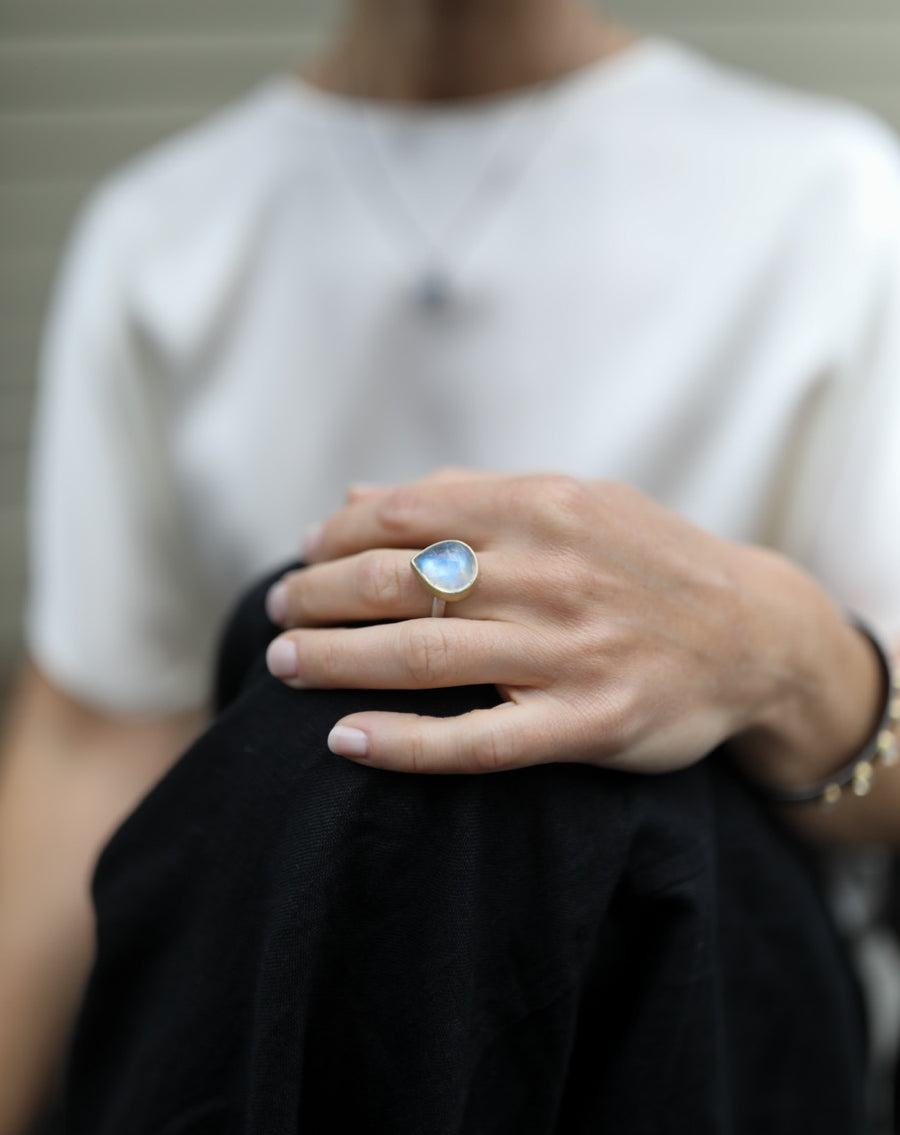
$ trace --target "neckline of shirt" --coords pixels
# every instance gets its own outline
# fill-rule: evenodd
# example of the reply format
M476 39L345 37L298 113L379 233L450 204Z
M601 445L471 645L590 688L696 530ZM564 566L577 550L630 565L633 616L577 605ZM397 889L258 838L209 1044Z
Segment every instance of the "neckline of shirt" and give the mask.
M444 102L406 103L335 94L319 88L295 72L282 72L272 77L266 85L296 109L316 112L337 121L357 120L363 111L368 120L409 125L424 124L431 126L443 122L453 124L491 117L533 100L537 93L544 92L565 98L572 97L591 89L611 94L663 57L670 57L676 50L676 45L661 37L643 36L611 55L576 69L546 84L533 85L493 95L479 96Z

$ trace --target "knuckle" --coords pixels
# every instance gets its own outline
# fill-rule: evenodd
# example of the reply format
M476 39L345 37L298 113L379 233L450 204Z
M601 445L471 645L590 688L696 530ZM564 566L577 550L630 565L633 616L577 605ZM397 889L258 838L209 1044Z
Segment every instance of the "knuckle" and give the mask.
M646 509L652 502L641 490L625 482L603 481L594 485L593 496L595 507L607 525L646 523Z
M505 482L502 487L504 497L503 504L507 510L519 516L528 516L533 512L540 487L543 478L531 476L513 478Z
M587 486L580 479L567 475L552 475L542 479L539 498L542 508L549 519L559 521L578 520L584 516L587 493Z
M396 562L382 554L374 553L364 557L361 563L359 587L362 600L368 606L381 611L392 611L396 608L401 596L401 581Z
M575 477L564 474L544 474L517 479L510 487L511 497L510 505L535 531L546 536L548 531L557 539L566 532L576 527L583 528L589 505L589 490L587 484Z
M516 750L512 742L512 738L507 731L493 728L485 731L474 748L474 758L477 769L486 772L493 772L502 771L512 768L516 762Z
M419 526L425 511L422 489L416 485L405 485L388 491L378 503L378 518L386 530L401 536L415 532Z
M406 740L406 749L410 772L414 773L424 771L426 764L425 739L422 730L418 728L411 731Z
M310 678L314 677L317 683L326 687L339 686L343 684L343 677L341 661L342 656L334 636L331 632L326 632L316 639L316 648L314 653L307 652L308 665L305 677ZM300 657L303 658L303 652L299 651Z
M409 676L415 684L430 687L444 683L449 679L450 661L450 648L445 632L436 620L423 620L416 623L410 624L407 644L406 665Z

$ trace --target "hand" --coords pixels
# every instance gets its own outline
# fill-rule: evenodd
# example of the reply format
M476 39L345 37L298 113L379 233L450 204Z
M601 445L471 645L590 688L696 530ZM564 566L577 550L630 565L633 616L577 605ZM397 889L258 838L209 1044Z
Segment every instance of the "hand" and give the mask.
M656 773L694 763L725 740L752 726L771 695L772 657L749 632L761 622L742 581L747 557L757 553L704 532L630 488L614 483L588 483L561 476L498 477L448 474L397 488L357 492L324 526L307 554L313 565L290 574L270 592L269 613L290 630L271 644L270 670L294 687L420 688L489 683L497 686L504 703L448 720L386 713L356 713L339 722L329 741L334 752L387 768L438 772L487 771L558 760L586 762ZM431 599L408 565L414 551L446 537L470 543L479 556L480 576L472 595L448 608L445 618L429 618ZM360 629L335 625L370 620L395 620Z

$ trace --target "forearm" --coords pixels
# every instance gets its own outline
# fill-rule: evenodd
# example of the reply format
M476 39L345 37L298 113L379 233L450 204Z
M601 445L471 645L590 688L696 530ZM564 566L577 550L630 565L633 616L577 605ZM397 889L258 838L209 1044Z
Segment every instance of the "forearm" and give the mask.
M754 692L767 691L752 707L750 724L729 745L736 758L751 778L773 791L799 788L825 781L861 752L877 730L887 693L882 667L873 646L808 575L780 557L759 549L747 549L735 576L746 602L742 624L745 644L753 651ZM783 806L784 817L801 833L814 841L900 844L900 776L895 768L877 767L872 793L862 798L846 789L836 807L816 803Z

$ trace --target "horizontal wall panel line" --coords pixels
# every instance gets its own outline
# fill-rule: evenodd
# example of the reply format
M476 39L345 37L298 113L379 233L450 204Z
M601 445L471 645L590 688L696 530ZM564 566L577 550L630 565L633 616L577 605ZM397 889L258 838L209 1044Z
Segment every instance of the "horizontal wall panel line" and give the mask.
M191 0L155 0L151 3L115 4L105 0L5 0L0 6L0 32L5 35L38 35L46 31L61 34L129 34L138 29L149 34L205 33L220 34L227 29L252 35L269 26L288 28L302 23L305 28L333 26L340 18L342 5L330 0L255 0L251 6L244 0L219 0L213 5L202 5ZM615 0L605 5L624 21L634 20L657 21L674 7L687 18L701 19L715 15L718 19L746 17L746 0L677 0ZM753 13L774 18L808 12L810 20L845 15L851 10L864 19L893 14L897 0L859 0L850 8L849 0L806 0L754 0Z
M148 122L189 120L201 114L209 113L209 106L205 102L187 106L137 107L101 107L82 110L61 106L50 109L35 109L12 111L5 109L0 110L0 130L7 129L23 130L40 129L50 123L55 127L80 126L86 121L91 121L101 128L110 125L141 125Z
M174 32L168 35L156 35L137 32L127 35L102 35L84 36L74 35L6 36L0 44L0 63L26 55L61 57L71 54L80 55L97 52L110 53L141 51L174 54L186 53L203 54L243 49L249 51L276 48L284 49L286 40L296 44L318 46L323 38L295 24L281 28L270 26L262 33L232 32Z

